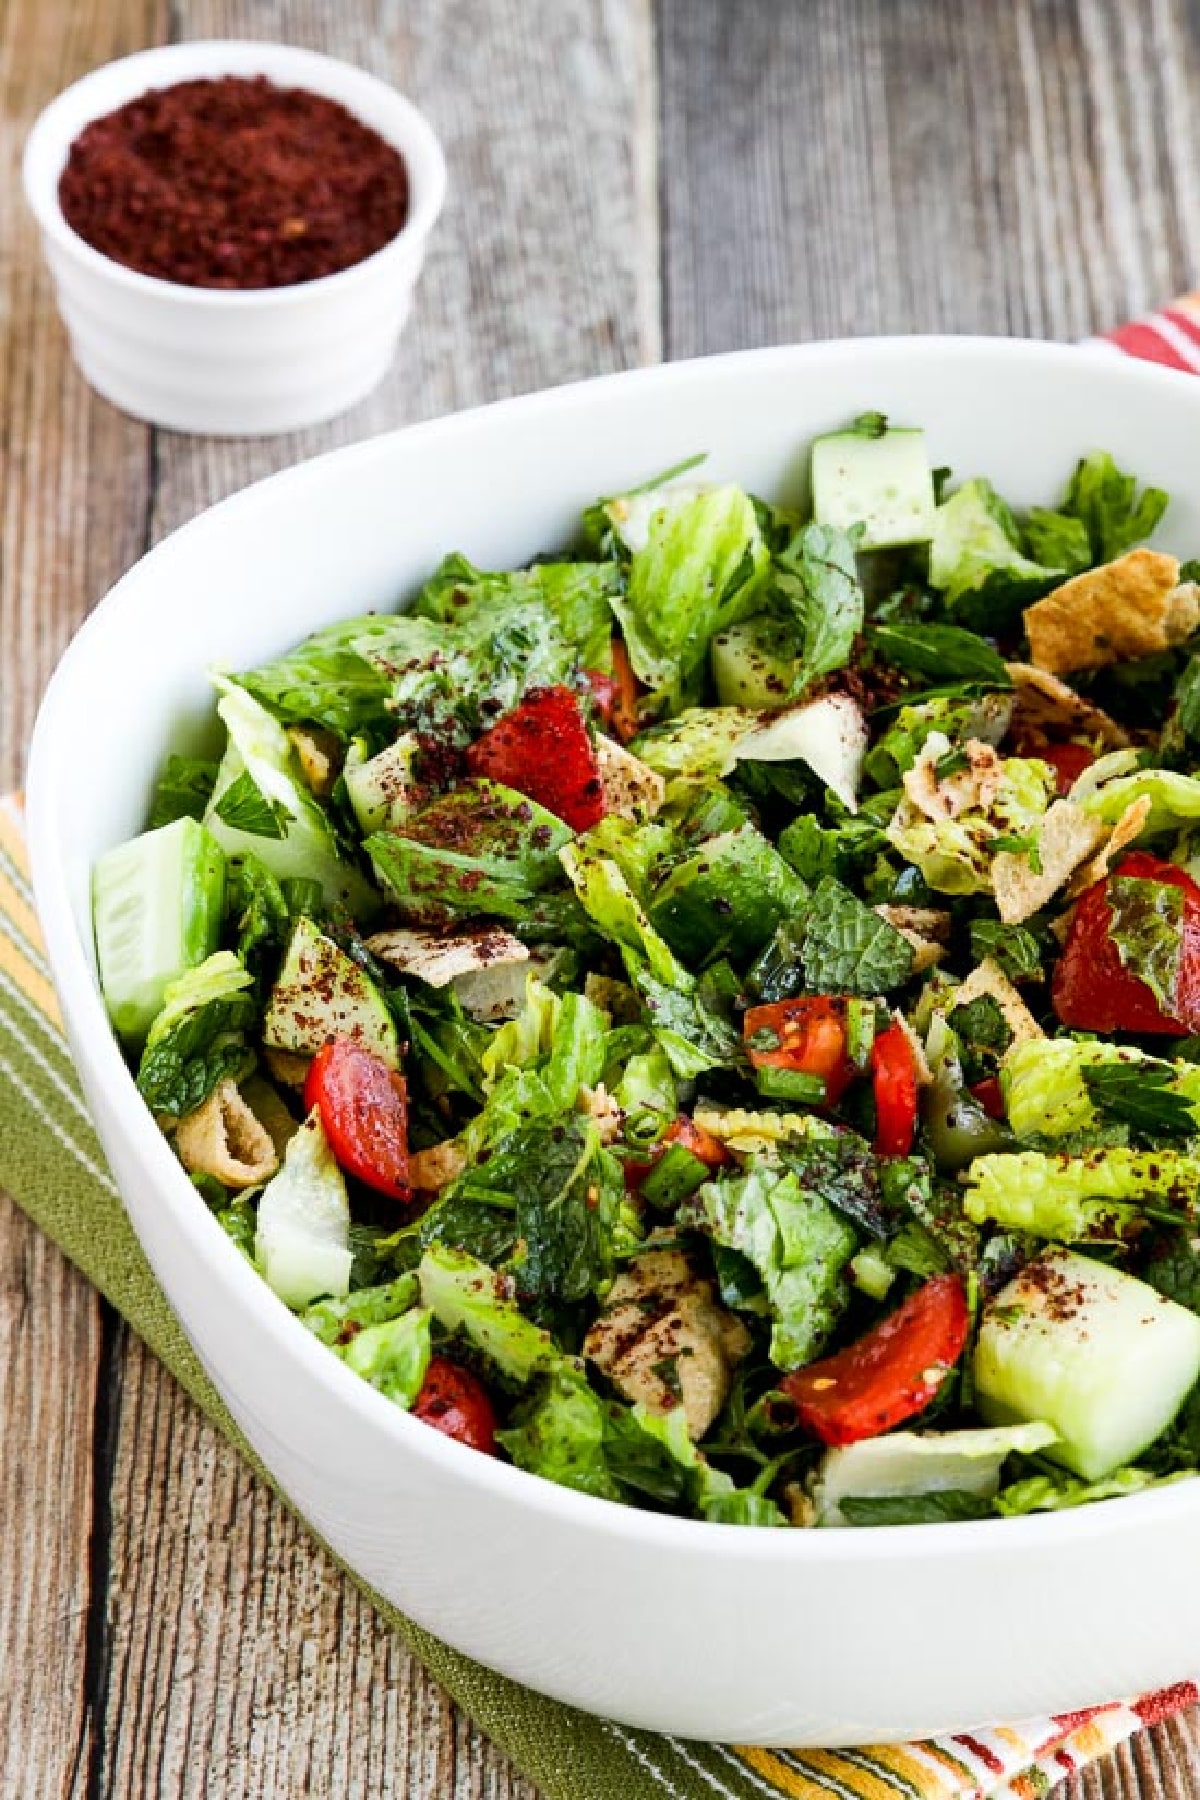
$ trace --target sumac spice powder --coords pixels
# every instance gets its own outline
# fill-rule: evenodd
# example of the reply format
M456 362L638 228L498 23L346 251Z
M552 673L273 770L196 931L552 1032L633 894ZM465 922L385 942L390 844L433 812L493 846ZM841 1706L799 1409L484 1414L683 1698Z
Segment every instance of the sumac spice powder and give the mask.
M184 82L149 92L89 124L73 143L58 189L66 223L93 248L134 270L180 284L210 288L251 289L303 283L345 269L377 251L398 234L408 214L408 184L404 162L395 148L336 102L305 90L280 88L265 78L226 77Z

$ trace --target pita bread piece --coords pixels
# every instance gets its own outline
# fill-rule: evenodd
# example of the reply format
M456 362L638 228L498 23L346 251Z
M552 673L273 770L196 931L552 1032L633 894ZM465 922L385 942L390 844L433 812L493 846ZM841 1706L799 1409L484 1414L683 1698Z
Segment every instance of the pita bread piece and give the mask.
M1040 873L1027 855L1001 851L993 859L991 867L992 886L1002 923L1016 925L1038 912L1084 860L1095 853L1108 837L1110 828L1067 799L1053 801L1040 825L1037 844Z
M1093 704L1048 670L1024 663L1008 663L1006 667L1014 685L1011 727L1018 742L1039 742L1070 738L1086 738L1108 750L1127 747L1130 742L1129 734L1101 708Z
M1023 613L1033 664L1056 675L1150 656L1188 637L1200 619L1200 596L1192 583L1179 587L1179 559L1166 554L1141 548L1069 580Z

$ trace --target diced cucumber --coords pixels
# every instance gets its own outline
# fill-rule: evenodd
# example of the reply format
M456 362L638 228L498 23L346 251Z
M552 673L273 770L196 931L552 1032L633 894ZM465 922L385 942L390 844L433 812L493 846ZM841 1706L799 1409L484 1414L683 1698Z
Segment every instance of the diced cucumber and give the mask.
M110 1019L121 1036L133 1043L142 1040L161 1007L167 985L206 960L218 946L225 896L225 857L211 834L193 818L183 816L172 823L142 835L105 853L94 867L92 887L94 927L101 985Z
M684 961L703 961L718 945L737 961L750 959L760 951L783 920L802 909L810 896L808 888L755 826L747 824L702 843L693 854L675 865L654 894L648 909L651 922Z
M1045 1453L1087 1481L1096 1481L1137 1457L1169 1424L1200 1375L1200 1318L1129 1274L1071 1251L1053 1250L1034 1261L999 1294L985 1312L974 1359L974 1377L980 1413L991 1423L1044 1419L1056 1429L1060 1440Z
M788 702L799 648L794 630L787 622L764 614L732 624L712 637L710 649L713 677L719 704L757 710L779 709Z
M908 1496L957 1490L988 1498L997 1492L1001 1467L1009 1454L1045 1451L1055 1442L1055 1428L1041 1421L1019 1425L943 1432L895 1432L826 1451L819 1464L813 1491L818 1526L845 1525L840 1503L845 1499Z
M395 1070L400 1066L398 1032L386 1001L368 974L304 915L296 923L281 971L269 997L263 1023L263 1039L268 1047L311 1056L333 1037L348 1037L380 1056Z
M290 1308L301 1309L324 1297L343 1298L348 1294L352 1257L349 1241L350 1213L346 1184L329 1146L318 1112L314 1110L289 1142L282 1167L263 1190L258 1206L254 1256L269 1286Z
M419 750L419 742L414 733L404 733L372 758L366 759L358 742L351 745L342 769L346 787L361 833L366 835L390 825L399 825L413 811L417 801L418 787L414 773L414 762Z
M820 436L812 443L810 471L814 518L820 523L846 530L858 523L866 528L859 547L872 549L928 542L933 537L935 510L933 478L922 430L888 429L876 437L857 430Z

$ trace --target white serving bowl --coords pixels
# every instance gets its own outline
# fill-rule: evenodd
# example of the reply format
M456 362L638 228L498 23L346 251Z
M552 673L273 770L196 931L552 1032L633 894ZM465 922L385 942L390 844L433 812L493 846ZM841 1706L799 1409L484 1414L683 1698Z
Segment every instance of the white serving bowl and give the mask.
M1178 1679L1200 1661L1200 1481L1053 1516L920 1527L814 1532L723 1527L653 1515L570 1492L460 1447L391 1405L305 1332L241 1257L195 1193L140 1099L108 1026L95 979L88 872L101 851L143 828L154 776L168 748L193 748L212 708L206 666L251 666L338 616L395 605L455 547L486 567L510 567L570 540L582 506L705 449L709 474L775 497L798 494L809 437L872 407L928 429L933 457L960 475L987 474L1017 504L1056 497L1079 452L1100 446L1174 496L1162 542L1181 553L1200 548L1200 383L1097 352L991 339L849 341L749 353L613 376L444 419L324 456L248 489L176 532L126 575L79 632L54 677L37 723L29 781L29 823L37 899L75 1056L104 1146L146 1254L214 1382L249 1440L299 1510L357 1572L429 1630L521 1683L624 1722L702 1738L791 1745L891 1739L1078 1706Z
M382 379L394 355L446 187L445 163L438 140L425 117L395 89L356 66L300 48L258 41L199 41L150 49L104 65L66 89L39 115L27 143L22 171L27 199L41 229L42 243L76 361L90 384L122 410L160 426L218 436L279 433L327 419L363 399ZM339 102L396 148L406 162L410 211L400 234L373 255L344 271L306 283L266 289L220 290L176 284L131 270L92 248L66 223L58 201L58 185L71 145L85 125L152 88L222 75L265 76L281 86L301 87Z

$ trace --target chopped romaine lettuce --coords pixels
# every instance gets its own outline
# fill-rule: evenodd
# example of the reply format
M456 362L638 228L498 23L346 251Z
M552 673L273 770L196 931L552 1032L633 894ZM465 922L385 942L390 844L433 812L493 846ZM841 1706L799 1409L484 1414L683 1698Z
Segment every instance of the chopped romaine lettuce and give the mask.
M772 1314L771 1358L782 1369L793 1369L810 1360L821 1348L847 1304L850 1289L844 1270L859 1244L855 1231L816 1191L807 1191L797 1174L755 1160L744 1173L711 1180L688 1203L688 1217L719 1243L743 1254L760 1274Z
M632 553L627 592L611 594L611 603L622 626L633 667L640 680L671 713L695 695L713 633L749 611L769 568L769 556L751 500L739 487L725 486L698 492L681 504L661 507L650 517L646 544Z
M257 1013L252 994L253 979L238 958L228 951L219 951L166 987L163 1006L150 1027L138 1067L138 1087L154 1113L179 1119L201 1107L223 1079L242 1080L254 1065L254 1054L247 1041Z
M345 1181L331 1150L318 1112L314 1110L289 1142L282 1167L263 1190L258 1207L254 1256L269 1286L290 1308L303 1309L324 1296L347 1297L353 1258L349 1240L350 1212Z

